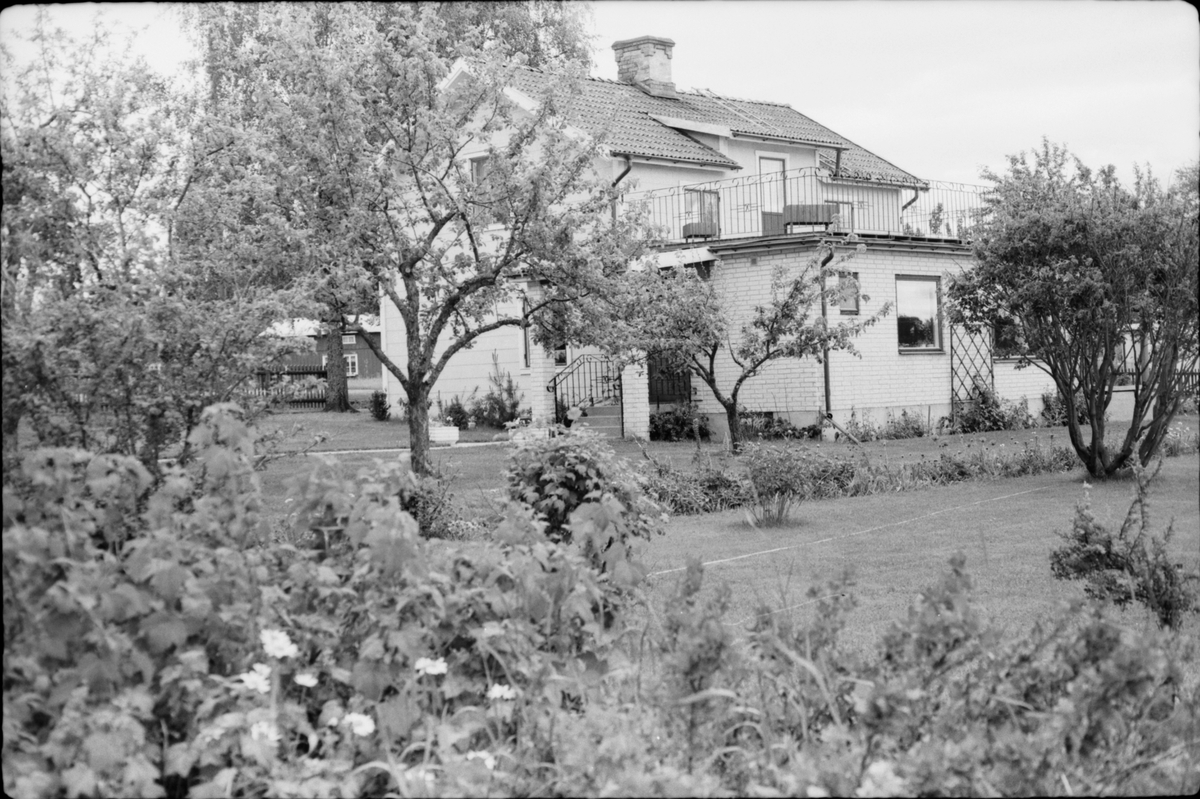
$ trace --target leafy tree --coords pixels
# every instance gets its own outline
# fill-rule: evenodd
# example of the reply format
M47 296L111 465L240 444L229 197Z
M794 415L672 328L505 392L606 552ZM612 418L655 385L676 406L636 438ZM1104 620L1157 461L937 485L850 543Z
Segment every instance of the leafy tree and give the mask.
M1181 171L1175 184L1165 191L1151 175L1139 173L1132 190L1119 184L1112 166L1093 172L1061 147L1044 141L1041 151L1010 157L1007 174L984 173L996 184L986 197L987 214L975 231L974 248L977 266L955 281L950 291L959 320L972 325L988 324L1004 316L1016 321L1023 333L1025 362L1045 370L1053 379L1065 405L1070 441L1092 476L1107 476L1126 466L1134 453L1145 466L1157 449L1183 399L1183 373L1197 369L1198 215L1196 166ZM1106 442L1106 412L1111 402L1125 346L1129 346L1136 366L1133 387L1134 404L1128 432L1115 448ZM1091 437L1080 423L1076 396L1082 396Z
M188 97L148 71L144 63L106 56L111 36L100 28L85 42L74 42L39 19L31 37L39 53L33 64L16 64L6 53L0 123L0 147L4 162L3 252L3 403L5 469L16 455L18 426L26 420L38 444L87 447L139 457L153 474L167 448L180 446L205 405L227 396L278 350L262 333L294 300L261 292L244 292L218 301L208 296L184 261L191 258L213 273L232 266L221 249L194 247L187 255L172 246L177 219L196 217L200 199L216 218L229 211L229 201L197 190L215 155L213 132Z
M740 446L739 395L744 385L773 362L786 358L815 357L819 363L830 349L854 352L852 339L887 314L891 304L884 304L877 314L849 323L829 325L820 310L829 303L836 305L847 291L858 292L852 280L838 280L846 275L846 264L863 246L837 254L833 245L822 244L814 255L798 269L781 266L774 270L768 302L755 307L745 321L736 320L714 281L701 277L691 270L660 275L650 270L612 282L606 290L595 294L602 299L582 305L607 318L602 326L581 312L572 335L616 353L635 351L659 355L671 370L689 371L704 382L725 410L732 448Z
M260 7L256 23L256 41L230 54L241 96L254 99L253 120L263 153L260 164L276 184L278 215L294 233L303 269L319 274L319 287L350 309L367 286L396 308L403 323L404 351L399 358L367 340L406 393L415 470L428 472L428 407L433 387L451 357L491 330L528 324L528 319L587 291L600 276L618 271L631 253L632 225L609 221L610 187L593 174L597 147L568 126L564 117L582 68L562 61L546 72L544 92L533 109L520 109L505 92L516 69L501 48L470 54L435 6L399 6L380 19L352 7L329 5L298 13L296 8ZM446 53L469 55L470 73L446 90L453 63ZM496 312L503 307L522 308L509 316ZM529 285L527 304L519 301Z
M183 16L200 41L212 108L258 129L259 149L271 151L266 160L280 187L278 202L288 225L303 234L304 243L275 276L308 281L314 290L328 347L326 411L350 411L341 342L347 318L378 309L378 292L335 266L342 259L355 257L344 245L347 234L341 225L354 211L354 200L347 195L342 171L322 172L330 162L322 157L336 151L340 144L327 138L347 134L321 125L305 126L320 109L302 106L304 97L337 90L279 57L300 28L310 37L312 45L330 52L353 44L343 38L349 30L339 21L352 16L374 29L401 58L408 44L406 31L417 17L435 18L441 33L427 44L439 58L451 60L463 54L483 52L500 59L519 58L532 67L566 59L588 66L590 58L580 7L557 2L500 3L356 3L350 4L316 3L286 9L294 24L289 31L279 26L280 9L264 3L210 3L182 6ZM265 81L271 84L282 104L262 104Z

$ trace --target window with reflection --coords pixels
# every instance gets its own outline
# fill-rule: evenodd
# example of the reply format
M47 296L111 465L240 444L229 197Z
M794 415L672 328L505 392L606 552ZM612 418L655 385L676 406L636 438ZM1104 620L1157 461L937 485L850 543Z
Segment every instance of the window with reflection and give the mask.
M940 350L942 346L940 324L940 277L896 276L896 299L899 349L904 350Z

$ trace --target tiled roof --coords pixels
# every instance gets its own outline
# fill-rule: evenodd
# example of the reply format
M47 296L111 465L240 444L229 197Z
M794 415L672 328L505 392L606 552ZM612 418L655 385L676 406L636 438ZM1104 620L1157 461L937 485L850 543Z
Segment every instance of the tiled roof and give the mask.
M677 99L655 97L630 84L589 77L582 84L580 93L569 112L572 123L594 135L608 131L604 142L615 153L732 168L739 167L733 160L682 132L657 121L653 116L669 117L730 128L734 134L775 138L816 145L828 145L845 148L841 158L842 175L847 178L910 186L924 186L925 182L851 142L787 105L723 97L710 92L677 92ZM523 68L516 70L515 88L532 97L539 96L545 78L539 70ZM823 165L833 166L835 149L819 148Z

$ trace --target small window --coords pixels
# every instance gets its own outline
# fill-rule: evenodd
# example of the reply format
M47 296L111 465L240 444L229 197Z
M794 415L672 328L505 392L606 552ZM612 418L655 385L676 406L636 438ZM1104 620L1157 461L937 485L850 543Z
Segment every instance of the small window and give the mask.
M478 185L483 183L486 179L490 171L490 158L486 156L473 158L470 160L471 176L472 182Z
M838 286L840 296L839 311L841 315L857 315L859 311L859 295L860 289L857 272L839 273Z
M933 351L941 349L940 325L940 277L896 276L896 296L898 331L898 342L900 350L928 350Z
M356 336L353 334L348 334L346 335L342 335L342 344L352 346L356 344Z
M346 378L358 377L358 357L357 353L344 353L343 358L345 364ZM328 360L328 355L322 355L322 369L327 368Z

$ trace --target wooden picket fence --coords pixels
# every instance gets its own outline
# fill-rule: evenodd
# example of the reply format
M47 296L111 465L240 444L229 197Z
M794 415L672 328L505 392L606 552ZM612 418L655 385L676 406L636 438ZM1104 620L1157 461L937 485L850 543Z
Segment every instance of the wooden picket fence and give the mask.
M268 398L274 404L285 404L292 410L318 410L323 408L326 402L327 390L324 384L300 389L295 383L310 378L325 380L327 376L325 367L319 358L277 365L259 370L256 374L256 383L254 387L240 390L238 395L247 399L257 399Z

